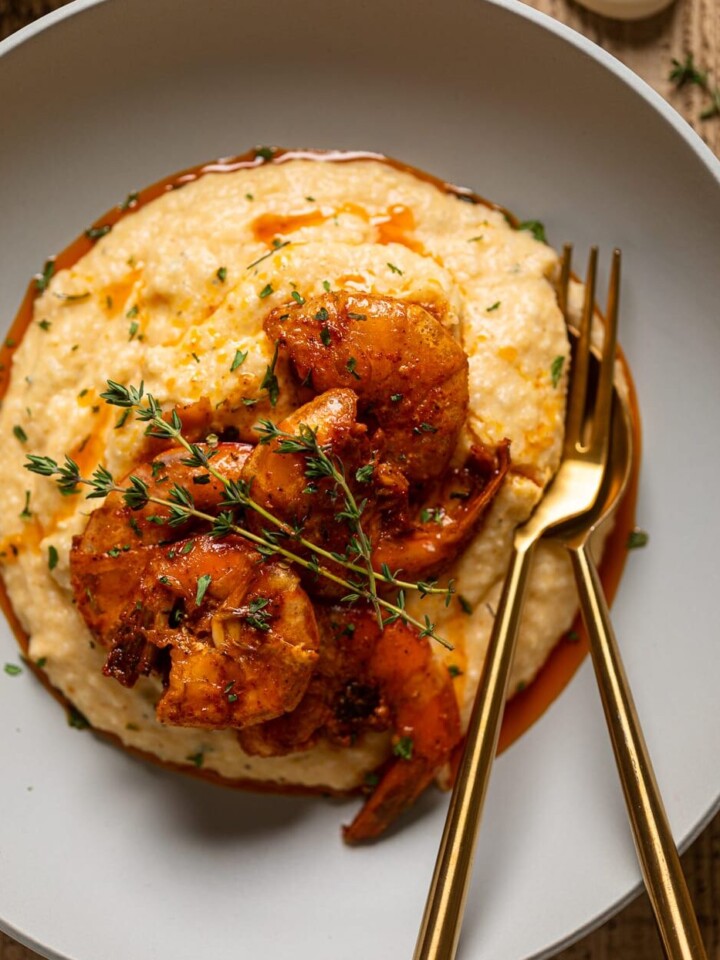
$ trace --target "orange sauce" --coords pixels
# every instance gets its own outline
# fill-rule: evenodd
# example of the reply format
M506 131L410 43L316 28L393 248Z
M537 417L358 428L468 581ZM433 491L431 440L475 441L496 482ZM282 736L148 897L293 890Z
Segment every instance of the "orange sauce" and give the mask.
M260 166L266 163L282 164L296 159L329 162L375 161L384 163L471 203L482 204L503 214L513 227L519 222L509 211L471 192L380 154L368 152L277 150L268 158L254 150L243 155L196 166L158 181L109 211L92 224L95 228L111 226L161 195L207 175L217 175ZM578 639L564 638L555 648L532 684L512 699L506 710L498 750L504 750L538 719L568 684L588 652L587 639L578 618L575 628ZM349 203L327 215L319 210L293 216L264 215L255 222L254 231L257 238L269 244L279 235L286 235L302 227L319 224L341 212L354 213L377 226L379 243L401 243L420 252L422 248L409 234L415 227L412 211L400 205L393 206L384 214L371 217L364 208ZM627 556L627 540L634 523L640 455L640 422L636 396L627 364L621 356L631 391L631 408L636 456L633 474L626 494L617 514L614 528L608 540L599 571L608 601L613 601ZM8 388L12 356L31 322L37 289L35 279L29 285L16 317L0 350L0 401ZM82 235L51 260L56 271L73 266L97 241ZM0 606L26 655L29 640L12 607L3 583L0 578ZM91 437L74 455L82 467L93 469L97 464L101 445ZM115 289L105 291L111 299L111 309L128 298L137 277L133 273ZM29 523L21 545L38 544L45 534L39 522ZM42 671L36 671L46 687L66 706L68 700L51 686ZM20 546L9 542L0 544L0 550ZM240 785L259 787L258 783L238 781ZM60 518L52 518L53 530ZM132 751L152 760L141 751Z

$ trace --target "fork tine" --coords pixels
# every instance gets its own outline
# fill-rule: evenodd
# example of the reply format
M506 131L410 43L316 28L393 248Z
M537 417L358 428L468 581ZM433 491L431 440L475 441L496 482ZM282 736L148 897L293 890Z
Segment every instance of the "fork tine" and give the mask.
M564 244L561 262L561 270L557 293L559 306L567 325L568 319L568 299L569 283L571 275L572 254L573 248L571 244Z
M591 247L585 285L585 291L579 336L576 346L573 373L568 401L564 449L566 456L583 446L582 433L586 401L591 340L591 329L594 310L598 247Z
M592 419L592 435L589 441L593 457L604 458L609 441L615 354L618 316L621 261L620 251L616 248L613 253L607 303L603 350L594 413Z

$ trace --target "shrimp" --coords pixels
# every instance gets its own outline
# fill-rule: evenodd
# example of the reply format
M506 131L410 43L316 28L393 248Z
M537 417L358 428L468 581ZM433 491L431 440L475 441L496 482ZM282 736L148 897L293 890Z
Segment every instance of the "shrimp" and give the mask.
M184 529L177 541L178 530L161 522L168 510L151 504L136 512L127 507L119 494L113 494L92 514L85 533L75 539L71 553L71 580L78 608L95 638L110 651L103 671L128 687L155 668L165 676L166 689L156 708L158 719L168 724L218 728L263 722L295 708L307 689L317 657L319 639L314 610L295 573L280 563L262 562L256 550L239 536L218 540L209 533ZM165 496L174 482L192 488L198 508L216 513L224 497L224 486L208 476L206 470L185 465L186 450L172 449L137 467L132 473L147 482L151 496ZM249 451L243 444L220 444L211 462L225 475L238 478Z
M404 575L416 580L422 580L436 575L456 558L476 531L480 522L499 490L509 467L509 442L505 441L493 451L479 443L474 444L463 467L451 470L433 484L425 494L422 506L417 510L417 519L407 523L395 523L395 529L384 528L372 553L373 565L378 572L385 564L392 570L402 570Z
M301 531L304 538L330 552L344 554L353 535L352 525L342 516L343 502L332 477L308 478L308 457L302 452L280 453L281 443L276 439L259 444L248 457L241 474L249 484L253 500L286 524L288 528ZM367 500L362 516L363 529L368 536L377 536L379 517L375 484L359 482L356 478L358 469L369 466L374 474L378 451L373 448L367 427L357 421L357 396L349 389L335 389L328 391L301 407L279 424L279 430L294 436L305 426L315 431L318 444L339 464L358 501ZM323 596L338 595L338 588L313 576L312 591ZM247 523L252 531L259 533L268 523L259 516L248 512ZM341 568L331 561L322 561L326 567L340 574ZM298 552L307 553L302 547L294 545Z
M442 476L455 450L468 408L468 359L461 346L433 315L420 305L380 296L339 292L314 297L299 304L286 305L270 312L263 325L266 333L289 359L291 367L303 383L309 379L316 394L338 387L354 390L363 417L381 428L386 438L387 461L398 468L412 485Z
M345 747L366 730L392 729L393 756L380 773L377 787L343 835L348 844L377 838L422 793L442 766L447 763L462 737L459 709L448 671L434 659L429 641L412 628L397 621L380 630L371 609L357 607L350 610L329 607L320 617L321 646L316 672L296 710L276 720L239 731L239 739L246 752L270 756L309 748L322 736Z

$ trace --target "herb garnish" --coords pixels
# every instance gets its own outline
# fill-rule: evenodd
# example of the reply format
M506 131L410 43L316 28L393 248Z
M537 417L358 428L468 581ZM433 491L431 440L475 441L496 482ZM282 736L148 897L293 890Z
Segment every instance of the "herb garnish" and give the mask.
M15 677L19 675L23 672L21 667L15 664L11 663L5 663L4 667L4 671L7 675Z
M32 515L30 509L29 510L30 505L31 491L27 490L25 492L25 501L23 509L19 515L20 518L25 519L29 519Z
M195 768L202 768L204 761L204 754L201 750L196 753L188 756L187 755L186 760L194 764Z
M216 277L220 283L225 283L227 276L227 268L221 265L216 272Z
M330 292L331 288L330 282L328 280L324 280L322 284L323 288L326 292Z
M387 265L393 274L403 275L403 271L395 265L389 262L387 262Z
M17 440L22 444L26 443L28 439L27 435L23 428L19 425L15 425L12 431Z
M543 243L547 243L546 238L545 229L543 223L537 220L529 220L519 223L517 230L525 230L531 232L535 239Z
M645 531L638 529L634 529L629 533L627 543L627 550L640 548L646 546L649 541L649 534Z
M488 313L496 311L500 306L501 305L501 301L496 301L490 306L486 308L486 312Z
M278 357L279 343L276 342L272 359L270 363L267 367L262 381L259 388L267 390L269 400L272 407L276 406L280 390L278 380L275 371Z
M453 664L449 664L447 668L449 675L453 678L463 675L463 671L457 665Z
M367 318L366 314L355 313L353 312L348 312L347 314L348 318L358 321L365 321Z
M233 372L237 369L243 364L247 357L249 351L244 351L244 352L237 348L231 367L230 368L230 372Z
M249 270L256 266L260 263L291 243L289 240L282 242L279 241L275 243L273 249L258 258L247 266L246 269Z
M668 79L675 84L676 88L680 89L687 84L696 85L710 97L710 105L700 115L700 119L705 120L720 115L720 87L711 85L708 78L708 72L699 70L695 65L693 53L688 53L682 63L674 58L672 61L673 68L670 73Z
M139 192L132 192L119 204L119 208L121 211L125 211L137 205L139 198Z
M48 548L48 566L49 570L53 570L57 566L59 557L58 552L55 546L51 545Z
M46 319L41 319L43 320L38 321L38 326L44 331L50 330L52 323Z
M357 361L355 357L350 357L346 364L347 371L357 380L361 380L361 376L357 373L356 369Z
M37 291L42 293L46 290L55 272L55 263L53 259L48 259L44 265L41 275L37 276L35 280L35 286Z
M255 148L254 154L256 158L261 158L266 161L271 160L275 153L275 148L264 146Z
M469 601L462 595L458 594L457 596L458 602L461 608L465 614L470 615L473 613L473 608Z
M273 293L273 286L269 283L260 291L259 296L260 299L265 299Z
M132 321L129 326L129 334L128 338L131 342L135 337L139 329L139 325L137 321Z
M414 747L414 742L411 737L403 736L393 746L393 751L394 755L407 761L412 759Z
M565 360L564 356L560 355L555 357L551 365L550 374L553 388L557 388L560 381Z
M411 582L402 580L384 564L379 574L371 565L371 543L363 530L361 520L364 502L358 505L346 480L344 464L317 440L317 431L302 423L295 434L283 432L269 420L260 420L257 428L261 443L278 442L277 453L302 454L305 459L305 475L311 481L325 477L334 483L341 505L336 517L350 527L351 537L345 554L334 553L304 538L302 534L253 500L248 483L226 479L213 465L210 454L183 436L181 419L174 409L165 420L160 404L151 394L145 395L144 386L134 387L108 380L108 390L100 395L107 403L123 408L126 416L134 409L138 420L147 424L146 436L175 441L184 447L189 455L185 461L188 466L203 468L225 487L225 509L218 517L197 509L189 490L177 484L163 497L151 496L147 482L132 474L126 487L116 484L110 472L101 464L90 477L82 477L78 464L68 456L61 466L50 457L29 455L25 466L32 472L55 479L62 493L75 494L82 485L91 487L88 498L101 498L112 492L120 493L126 505L136 511L150 502L168 509L168 519L158 518L172 527L194 517L209 522L212 536L220 538L234 532L253 544L263 559L278 556L341 586L347 591L341 600L350 605L360 600L370 601L381 627L399 620L418 629L420 637L429 637L452 649L435 631L435 626L427 615L420 622L405 610L405 590L419 591L421 597L438 594L449 604L454 591L452 580L446 587L438 587L437 581ZM310 560L281 544L279 535L265 530L259 535L236 523L234 508L250 508L271 525L311 552ZM378 595L375 583L379 580L398 591L394 602ZM185 615L181 605L171 611L169 624L177 626ZM321 560L338 564L349 572L345 578L323 564ZM127 522L141 539L143 533L132 515Z
M88 239L95 240L99 239L106 235L112 229L111 225L106 224L98 227L92 227L85 230L85 235Z
M304 305L305 300L302 296L297 290L292 290L291 296L295 301L300 306Z
M326 326L322 326L320 332L320 337L321 341L325 347L330 347L331 343L331 336L329 328Z
M197 589L195 601L196 606L200 606L212 579L211 575L206 574L199 577L197 581Z
M248 605L248 612L244 618L246 623L250 626L263 632L268 632L270 629L270 614L267 608L270 602L269 598L261 597L257 597Z

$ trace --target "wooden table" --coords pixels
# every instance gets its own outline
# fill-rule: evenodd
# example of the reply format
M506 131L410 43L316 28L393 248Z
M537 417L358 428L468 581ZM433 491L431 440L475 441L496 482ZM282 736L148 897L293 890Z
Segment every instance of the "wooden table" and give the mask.
M707 69L715 84L720 84L720 0L677 0L671 8L645 21L630 23L608 20L588 12L570 0L529 0L530 4L584 34L630 67L666 98L696 130L716 153L720 153L720 116L703 122L699 115L707 105L707 99L697 87L688 86L677 92L668 79L672 58L683 60L686 52L692 52L699 67ZM600 928L557 956L556 960L662 960L662 952L658 942L647 897L643 895ZM683 856L683 864L700 922L710 960L720 960L720 813ZM0 39L34 19L64 4L65 0L0 0ZM37 955L0 933L0 960L36 960Z

